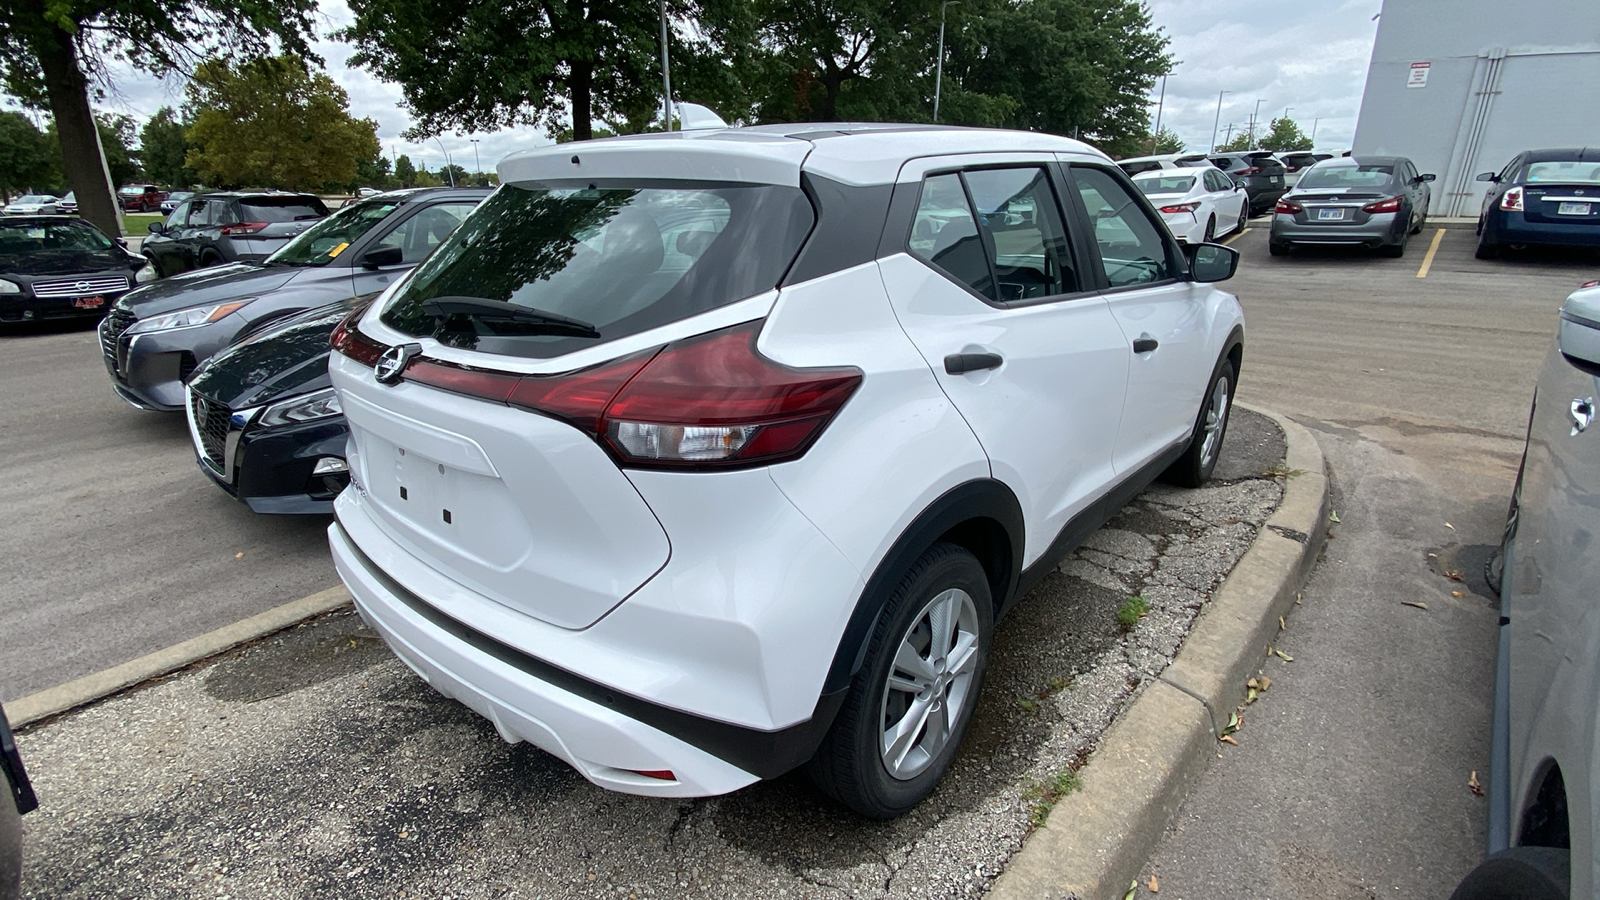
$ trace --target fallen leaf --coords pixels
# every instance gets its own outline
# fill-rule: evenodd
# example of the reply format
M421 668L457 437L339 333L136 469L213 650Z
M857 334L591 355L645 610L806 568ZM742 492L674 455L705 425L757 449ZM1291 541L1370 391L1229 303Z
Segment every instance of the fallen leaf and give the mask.
M1246 704L1253 704L1258 699L1259 691L1257 688L1252 687L1247 690Z
M1280 650L1274 649L1274 654L1285 661L1291 662L1295 659L1288 654Z
M1132 900L1136 895L1138 887L1137 879L1134 879L1130 884L1130 888L1123 897L1123 900Z
M1151 893L1155 893L1159 892L1159 883L1156 874L1152 873L1149 877L1147 884L1148 889Z
M1223 732L1225 736L1236 732L1240 727L1242 723L1241 719L1237 712L1230 713L1230 719L1228 724L1225 728Z
M1444 522L1445 527L1452 529L1450 530L1455 530L1454 526L1450 523L1448 522Z
M1301 605L1302 597L1302 593L1297 591L1296 599L1295 601L1296 605Z
M1280 630L1286 630L1286 621L1284 616L1280 616L1279 619L1280 626Z
M1465 592L1458 590L1451 592L1451 596L1457 598L1462 598L1466 596Z
M1237 746L1238 743L1231 735L1225 734L1219 737L1219 741Z
M1428 558L1437 558L1437 553L1429 552L1427 555Z
M1459 582L1464 582L1464 577L1458 571L1450 570L1443 572L1448 579Z
M1468 785L1473 794L1479 796L1484 796L1484 791L1480 782L1478 781L1476 771L1474 770L1470 774Z
M1258 690L1260 686L1259 678L1250 678L1247 682L1247 688L1253 690Z
M1261 676L1259 679L1259 689L1264 692L1269 689L1272 683L1271 679L1265 676Z
M1402 604L1424 610L1425 611L1429 609L1426 602L1405 600L1406 601L1401 601Z
M1341 521L1336 511L1330 509L1329 514L1329 521L1334 523L1338 523Z
M238 559L243 557L245 553L241 552L236 553L234 558Z

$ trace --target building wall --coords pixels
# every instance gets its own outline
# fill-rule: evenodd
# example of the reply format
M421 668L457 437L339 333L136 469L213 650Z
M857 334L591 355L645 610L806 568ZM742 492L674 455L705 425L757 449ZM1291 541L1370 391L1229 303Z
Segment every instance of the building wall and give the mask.
M1476 173L1499 170L1518 150L1550 147L1600 146L1600 13L1600 0L1384 0L1353 145L1354 154L1390 154L1411 157L1422 172L1436 173L1433 214L1477 216L1486 186L1473 180ZM1428 63L1425 87L1407 87L1415 63Z

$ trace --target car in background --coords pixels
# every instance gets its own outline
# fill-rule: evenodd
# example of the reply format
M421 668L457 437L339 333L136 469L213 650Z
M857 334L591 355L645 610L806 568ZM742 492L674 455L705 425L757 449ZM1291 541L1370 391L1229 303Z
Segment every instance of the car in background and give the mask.
M53 215L59 212L59 199L52 195L30 194L19 197L3 207L3 215Z
M363 199L383 193L377 189L368 187L362 187L357 190L356 195L357 199Z
M1115 162L1119 167L1130 176L1146 171L1192 167L1208 166L1211 164L1203 153L1178 153L1128 158Z
M164 278L195 269L237 262L260 262L330 212L322 200L313 194L219 192L197 196L178 206L164 222L151 223L140 250L152 263L157 275Z
M21 817L37 808L38 802L4 711L0 708L0 775L5 781L6 797L0 800L0 900L16 900L20 895L20 880L22 861L22 835Z
M78 204L75 197L75 192L69 191L66 195L58 200L57 205L57 213L67 215L74 215L78 214Z
M1299 180L1304 171L1318 162L1335 157L1333 153L1313 151L1281 151L1276 154L1277 159L1281 162L1285 170L1284 181L1286 186L1292 188Z
M123 211L145 213L160 211L162 202L167 198L167 193L153 185L143 184L128 184L118 190L117 197Z
M1276 201L1269 233L1269 252L1275 256L1288 255L1297 244L1360 246L1379 249L1385 256L1402 257L1410 236L1421 231L1430 206L1433 174L1419 174L1411 161L1403 157L1362 156L1333 158L1318 163L1305 173L1295 188Z
M375 295L369 294L301 313L242 338L201 365L188 381L186 413L199 468L224 490L260 514L331 514L335 497L350 483L345 455L348 430L328 375L329 339L337 323L365 308Z
M101 350L114 390L128 403L143 409L174 411L185 409L184 382L200 364L247 331L300 312L387 287L427 256L490 191L486 189L433 188L394 192L351 203L314 224L260 264L237 264L208 268L143 285L117 303L100 327Z
M161 212L169 215L176 210L179 205L195 197L197 193L190 191L175 191L168 194L167 198L162 201L160 207Z
M12 324L47 319L74 318L100 318L115 301L129 291L145 261L81 218L62 216L19 216L0 219L0 323Z
M1517 155L1498 173L1480 173L1476 179L1493 185L1484 198L1479 218L1477 258L1494 259L1508 249L1519 249L1531 245L1600 247L1600 147L1526 151Z
M1133 182L1157 209L1173 235L1186 244L1208 243L1219 235L1242 231L1248 220L1248 199L1245 189L1233 182L1219 170L1208 165L1202 168L1149 170L1132 176Z
M1546 355L1535 386L1522 462L1515 482L1499 560L1499 628L1488 775L1488 857L1458 885L1452 900L1562 900L1600 896L1600 747L1595 740L1600 724L1600 619L1594 599L1600 595L1600 568L1593 564L1593 550L1600 538L1600 429L1595 422L1600 382L1600 282L1591 282L1568 296L1558 317L1556 338Z
M1227 153L1213 153L1208 158L1209 162L1229 176L1235 183L1242 184L1248 193L1251 213L1255 214L1270 209L1288 188L1285 182L1286 167L1269 151L1243 151Z

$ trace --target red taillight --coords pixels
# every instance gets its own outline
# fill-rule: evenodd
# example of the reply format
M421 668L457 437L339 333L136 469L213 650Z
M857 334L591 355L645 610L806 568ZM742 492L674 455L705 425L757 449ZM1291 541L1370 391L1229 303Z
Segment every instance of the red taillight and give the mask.
M221 234L231 236L255 234L266 228L269 223L261 222L241 222L222 226Z
M1402 199L1400 196L1396 196L1372 202L1367 204L1362 207L1363 211L1369 213L1392 213L1397 212L1401 209Z
M1241 176L1259 174L1264 171L1262 167L1256 166L1251 166L1236 171L1230 174L1237 176Z
M1197 202L1191 202L1164 206L1160 207L1160 212L1169 214L1184 213L1192 213L1201 205Z
M1514 186L1505 192L1500 203L1500 209L1507 211L1524 211L1524 190L1522 186Z
M1297 214L1303 211L1303 207L1299 203L1285 199L1279 199L1274 208L1274 214Z
M1581 284L1579 288L1587 288L1600 287L1600 279L1595 281L1591 281Z
M372 366L388 347L369 338L356 329L356 322L367 309L364 304L361 308L353 311L336 326L330 337L330 344L333 349L364 365Z

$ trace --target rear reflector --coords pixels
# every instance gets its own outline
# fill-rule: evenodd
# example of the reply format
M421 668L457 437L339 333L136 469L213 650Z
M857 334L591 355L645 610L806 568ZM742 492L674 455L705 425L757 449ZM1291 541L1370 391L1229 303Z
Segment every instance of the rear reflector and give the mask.
M1515 186L1505 192L1500 203L1500 209L1507 211L1524 211L1524 190L1522 186Z
M675 774L669 770L624 770L643 776L655 779L669 781L673 781L677 780Z
M1362 210L1369 213L1392 213L1397 212L1401 209L1402 197L1396 196L1372 202L1363 206Z

